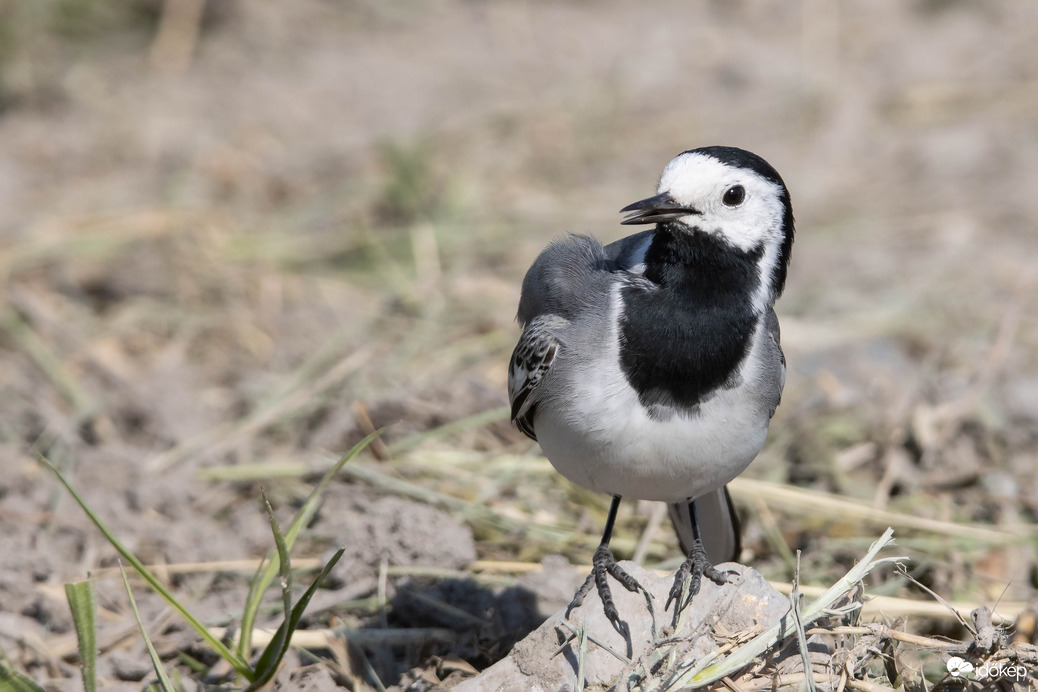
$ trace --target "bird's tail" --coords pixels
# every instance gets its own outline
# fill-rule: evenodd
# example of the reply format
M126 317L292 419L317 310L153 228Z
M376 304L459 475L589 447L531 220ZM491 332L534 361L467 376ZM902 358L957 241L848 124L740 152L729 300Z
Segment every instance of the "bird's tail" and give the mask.
M737 560L741 551L740 524L726 486L695 499L696 512L701 538L711 563L716 564ZM688 502L668 504L669 513L683 552L688 555L694 541L690 508Z

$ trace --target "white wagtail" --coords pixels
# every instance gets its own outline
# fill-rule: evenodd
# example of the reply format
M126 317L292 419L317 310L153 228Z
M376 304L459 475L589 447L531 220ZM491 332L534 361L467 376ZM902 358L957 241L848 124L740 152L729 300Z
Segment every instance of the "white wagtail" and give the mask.
M628 632L613 603L606 577L609 573L631 591L640 585L617 565L608 546L621 495L667 502L687 559L678 572L668 600L682 610L681 592L689 579L689 599L697 593L703 574L721 584L727 580L712 564L738 558L738 529L725 486L748 466L761 449L785 381L785 366L773 304L783 289L794 236L794 223L789 194L778 172L758 155L737 148L714 146L687 151L672 159L663 171L655 196L627 205L623 225L656 224L654 228L603 246L591 237L576 234L550 244L533 263L523 282L518 318L524 330L511 358L508 383L513 423L538 443L555 468L567 478L586 488L614 496L601 543L594 555L592 573L570 605L575 608L596 583L607 616L620 633Z

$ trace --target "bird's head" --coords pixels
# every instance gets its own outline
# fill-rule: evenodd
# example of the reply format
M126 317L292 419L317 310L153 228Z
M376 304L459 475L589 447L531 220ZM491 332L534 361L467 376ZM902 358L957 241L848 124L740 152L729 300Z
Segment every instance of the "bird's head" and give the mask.
M770 164L753 153L733 147L711 146L684 152L670 161L664 170L655 196L628 205L621 212L630 214L621 223L625 225L654 224L686 232L711 234L740 252L760 252L761 277L770 277L769 286L772 300L780 294L784 285L794 234L794 223L789 194L780 176Z

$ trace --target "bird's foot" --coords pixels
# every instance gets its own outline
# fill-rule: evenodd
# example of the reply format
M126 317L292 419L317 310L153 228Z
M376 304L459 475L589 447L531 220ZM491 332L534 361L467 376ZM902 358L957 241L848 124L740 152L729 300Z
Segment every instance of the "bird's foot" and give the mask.
M706 576L720 586L728 582L728 574L717 570L708 560L706 551L701 541L697 539L694 543L687 558L675 574L675 578L665 606L665 610L669 609L671 602L676 602L675 617L690 603L692 599L700 590L702 577ZM687 582L687 597L683 598Z
M567 618L572 610L580 606L593 585L597 586L597 590L602 601L604 613L612 625L625 639L629 639L630 634L628 624L620 618L612 597L607 578L609 574L629 591L645 591L635 578L630 575L619 566L607 545L601 544L594 553L592 571L575 595L567 609Z

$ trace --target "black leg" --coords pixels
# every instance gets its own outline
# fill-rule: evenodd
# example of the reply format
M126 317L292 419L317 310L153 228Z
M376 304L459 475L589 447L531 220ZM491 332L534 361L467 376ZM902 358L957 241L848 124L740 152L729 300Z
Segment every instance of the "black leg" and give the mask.
M615 494L612 499L609 512L603 533L601 544L608 546L614 526L621 500L621 496Z
M611 536L621 498L614 495L600 545L594 553L592 571L567 608L567 618L570 611L580 606L593 585L597 587L606 617L617 631L626 638L630 637L628 624L621 620L613 600L606 576L610 575L629 591L637 591L641 588L637 581L618 565L608 546Z
M691 500L689 504L691 523L694 542L701 542L700 530L698 524L698 516L695 501Z
M676 603L675 617L690 603L692 598L699 592L703 575L720 585L727 583L727 575L718 570L710 563L705 549L702 543L700 533L694 501L690 501L689 506L694 541L687 558L675 574L675 579L666 604L664 608L668 610L672 601ZM682 602L681 598L686 581L688 581L688 598Z

